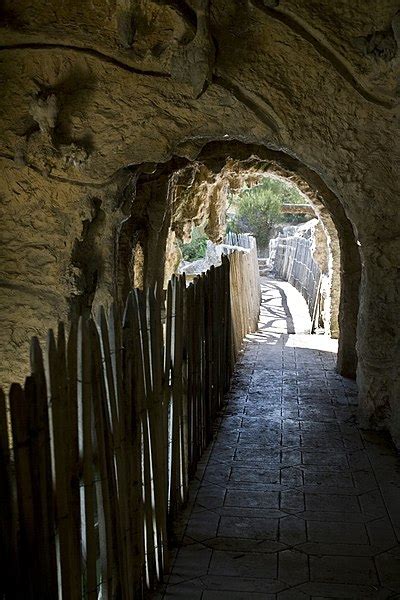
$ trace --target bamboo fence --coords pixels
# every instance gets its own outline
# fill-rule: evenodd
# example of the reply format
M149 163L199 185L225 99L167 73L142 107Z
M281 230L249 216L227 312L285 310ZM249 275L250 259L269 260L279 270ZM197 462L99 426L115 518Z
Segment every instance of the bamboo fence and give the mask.
M36 337L31 344L31 373L24 385L12 384L8 398L0 389L0 473L1 479L0 514L0 557L4 569L0 584L0 598L35 600L119 599L128 600L141 598L161 580L164 572L169 529L173 518L186 501L189 483L203 450L212 438L212 423L222 404L243 337L257 327L260 300L257 256L254 240L247 240L248 248L223 257L222 265L211 269L187 286L184 276L172 277L165 296L153 289L131 291L122 315L114 305L107 314L102 308L95 317L72 322L68 337L61 323L56 333L49 331L46 348L42 349Z
M302 294L306 301L312 321L312 332L314 332L318 317L319 304L322 302L320 296L322 273L320 268L313 256L311 239L295 236L276 238L272 241L275 253L274 266L274 271L278 276L287 281L292 285Z

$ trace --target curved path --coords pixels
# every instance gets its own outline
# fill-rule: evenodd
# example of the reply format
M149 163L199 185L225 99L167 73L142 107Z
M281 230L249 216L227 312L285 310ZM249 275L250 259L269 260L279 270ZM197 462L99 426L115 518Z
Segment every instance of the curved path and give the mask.
M313 336L301 333L309 328L303 299L289 284L263 279L262 313L258 332L247 338L245 349L237 366L227 404L212 446L204 456L191 487L189 506L177 526L178 545L174 552L174 560L164 588L155 596L159 599L215 600L320 599L326 598L371 599L400 598L400 460L385 436L359 430L356 424L356 385L334 373L336 343L325 336Z

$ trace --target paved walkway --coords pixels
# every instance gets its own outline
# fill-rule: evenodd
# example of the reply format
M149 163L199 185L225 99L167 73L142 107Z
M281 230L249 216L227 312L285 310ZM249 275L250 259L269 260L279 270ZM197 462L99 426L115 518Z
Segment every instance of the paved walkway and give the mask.
M304 303L295 290L287 285L263 279L262 315L258 332L249 338L235 374L226 410L213 446L203 458L191 490L191 502L180 523L182 535L165 589L155 597L162 599L213 600L321 599L326 598L369 599L400 598L400 462L385 436L358 430L355 417L356 391L354 383L335 374L335 342L323 336L311 336L297 332L306 330Z

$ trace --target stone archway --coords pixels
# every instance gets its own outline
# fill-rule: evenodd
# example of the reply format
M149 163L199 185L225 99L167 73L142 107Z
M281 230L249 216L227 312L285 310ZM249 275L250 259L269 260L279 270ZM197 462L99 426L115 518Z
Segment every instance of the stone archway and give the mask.
M354 313L349 322L341 323L342 332L355 340L356 303L360 266L353 242L352 222L363 259L358 339L360 398L368 423L389 428L400 440L399 373L399 244L398 111L399 26L398 1L390 0L377 7L371 0L356 4L343 2L214 1L198 15L193 3L143 1L129 10L100 1L82 11L63 3L49 15L48 2L37 2L34 11L29 3L2 2L1 78L4 82L0 113L2 118L0 162L2 170L0 193L4 208L1 221L6 233L7 248L2 264L2 373L17 379L28 363L21 364L31 334L41 335L59 319L68 319L72 297L83 294L92 299L95 280L94 303L109 302L115 293L116 237L135 197L133 181L144 163L165 164L175 155L195 161L210 140L239 140L258 149L268 147L288 172L297 173L333 207L337 202L335 228L341 232L340 246L342 261L342 315ZM354 372L355 356L350 343L342 347L342 372ZM95 230L98 237L94 254L85 244ZM78 260L73 260L75 241L82 242ZM85 271L84 260L93 263Z
M218 198L219 194L226 193L226 188L229 183L235 185L251 176L256 181L258 177L268 174L289 180L295 184L308 197L323 225L328 238L334 264L333 273L333 310L338 316L338 322L335 324L339 339L337 366L338 372L345 376L355 378L357 365L356 336L359 300L359 289L361 269L360 256L352 225L348 218L340 201L317 174L298 160L283 152L275 151L259 146L232 141L230 142L211 142L203 146L192 160L175 158L159 167L155 172L154 177L165 176L165 172L172 174L184 169L190 170L190 165L195 165L199 176L195 185L187 177L187 187L193 186L192 195L209 195L208 201L218 206L221 211L224 204ZM193 203L197 212L201 198ZM212 218L218 221L218 215L213 214ZM191 213L190 209L187 216L189 222ZM214 207L214 214L219 209ZM188 197L190 192L185 192ZM211 205L209 212L213 210Z

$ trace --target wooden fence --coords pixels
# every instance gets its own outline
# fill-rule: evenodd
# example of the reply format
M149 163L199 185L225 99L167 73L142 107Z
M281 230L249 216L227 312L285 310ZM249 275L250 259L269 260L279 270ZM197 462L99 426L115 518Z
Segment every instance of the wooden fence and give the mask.
M247 234L243 234L239 233L239 234L232 232L227 232L225 239L225 244L233 246L238 246L243 248L247 248L249 249L253 247L255 243L255 238Z
M211 269L187 287L184 276L173 277L165 294L153 289L131 291L122 314L113 306L108 315L102 309L96 317L71 323L68 338L62 323L55 334L50 330L44 352L35 337L31 346L31 373L24 385L12 384L8 399L0 392L0 467L1 485L0 508L0 558L4 573L0 581L0 597L8 599L138 599L161 580L165 565L169 528L175 514L186 501L189 481L203 450L212 437L212 422L222 404L242 336L256 329L259 309L259 286L255 245L251 248L223 257L222 266Z
M270 242L270 249L274 253L273 270L278 276L292 284L303 296L307 303L312 322L312 332L314 332L316 324L318 321L318 310L320 302L320 293L322 272L320 268L313 256L311 239L295 236L281 237L276 238Z
M227 250L230 257L231 291L231 298L232 316L234 324L233 331L233 344L234 360L235 360L242 345L243 339L248 332L257 330L261 295L260 280L256 241L254 237L246 234L237 234L229 233L226 238L226 243L235 246L240 246L247 249L245 252L231 252Z

